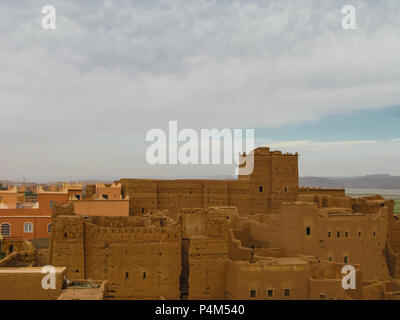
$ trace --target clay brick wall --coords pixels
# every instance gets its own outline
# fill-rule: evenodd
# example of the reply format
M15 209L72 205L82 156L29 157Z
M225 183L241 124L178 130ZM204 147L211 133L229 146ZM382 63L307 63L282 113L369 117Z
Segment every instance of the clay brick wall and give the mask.
M181 238L180 229L175 227L103 227L86 222L85 227L85 246L86 276L97 279L105 279L109 281L110 294L117 299L157 299L161 297L168 299L179 299L180 295L179 286L179 279L181 272Z
M129 200L76 200L73 201L74 205L74 212L77 214L91 216L129 216Z
M159 210L168 209L175 218L181 208L195 208L213 206L236 206L240 214L264 214L279 210L281 201L294 201L298 193L298 154L283 154L279 151L270 152L268 148L257 148L255 152L253 173L247 176L239 175L237 180L155 180L133 179L122 179L115 183L121 183L123 194L130 196L130 215L140 215L151 210Z
M18 197L17 190L15 187L14 190L6 191L0 190L0 203L1 203L5 204L8 208L13 209L15 209L17 206Z
M106 185L97 182L96 186L95 195L96 193L96 198L100 198L106 196L108 200L120 200L121 198L121 185L118 184Z
M52 227L52 235L50 247L50 264L56 266L68 266L67 275L69 279L85 279L85 259L84 236L84 225L82 216L65 215L67 216L59 215L54 218L55 220Z
M65 268L56 268L56 289L44 290L41 284L42 280L45 275L41 273L42 268L0 268L0 300L55 300L60 294L64 280Z
M303 186L299 188L299 193L302 194L307 194L307 193L311 194L330 195L334 197L341 197L345 196L345 190L344 188L338 189L330 188L324 189L320 188L308 187L303 187Z
M225 263L228 256L228 245L226 241L222 240L216 240L204 238L198 238L194 237L190 239L189 256L189 299L224 299L224 285L225 281L224 277L225 269Z
M387 221L385 215L377 214L371 216L367 215L346 213L345 209L339 211L328 208L318 209L317 205L312 203L285 203L282 208L282 221L283 247L289 255L303 254L312 255L322 259L331 259L338 262L343 263L346 256L349 264L361 264L363 269L363 277L366 281L371 280L385 279L389 277L385 255L385 249L387 234ZM307 235L307 228L310 228L310 235Z
M186 251L187 260L183 262L184 268L188 270L187 280L188 286L188 299L223 299L224 295L224 277L225 263L228 256L229 249L228 238L228 226L234 218L236 211L232 213L232 208L214 208L202 209L199 208L195 209L181 209L182 237L189 240L186 247Z
M256 263L250 263L246 261L236 262L229 260L226 263L225 278L225 299L254 299L258 300L279 299L285 300L322 299L358 299L362 297L361 288L362 288L360 267L356 266L356 290L343 290L341 280L343 276L340 272L343 264L327 263L320 263L313 259L291 258L267 258ZM273 296L269 296L268 290L271 290ZM289 290L288 295L285 295L285 289Z
M68 266L67 275L69 279L103 279L109 281L110 297L118 299L157 299L161 297L169 299L179 299L180 295L179 286L179 279L181 272L181 232L179 226L172 225L164 227L143 227L143 218L135 217L93 217L85 219L80 216L69 215L65 216L59 215L55 217L54 239L52 237L51 252L52 264L56 266Z
M96 193L96 185L94 184L87 184L84 189L84 199L91 199Z
M311 273L310 269L311 265L306 263L296 265L296 263L289 265L270 265L261 263L235 262L229 260L226 262L225 277L225 299L235 300L238 299L258 299L262 300L269 299L267 289L273 289L273 297L270 299L307 299L308 295L308 280ZM290 289L290 296L284 296L284 289ZM255 298L251 297L251 290L255 290Z
M0 267L18 267L25 266L36 265L37 258L35 249L30 249L32 250L21 251L17 251L12 253L4 258L5 259L0 260Z
M157 183L152 180L128 179L121 179L120 182L122 186L122 192L124 196L129 195L130 203L129 211L131 215L141 215L149 210L153 209L157 209Z

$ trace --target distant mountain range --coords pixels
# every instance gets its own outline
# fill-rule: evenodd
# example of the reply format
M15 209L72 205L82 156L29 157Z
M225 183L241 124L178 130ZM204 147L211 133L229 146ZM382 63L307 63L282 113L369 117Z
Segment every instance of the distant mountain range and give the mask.
M299 182L300 186L305 186L327 188L363 188L386 189L400 189L400 176L394 176L387 174L375 174L377 175L372 175L349 177L300 177Z

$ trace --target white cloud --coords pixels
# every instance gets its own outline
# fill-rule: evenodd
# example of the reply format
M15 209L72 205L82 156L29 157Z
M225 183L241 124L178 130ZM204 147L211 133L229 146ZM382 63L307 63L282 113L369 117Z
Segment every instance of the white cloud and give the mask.
M327 149L329 150L333 148L340 148L348 146L353 146L365 144L374 144L378 142L374 140L358 140L340 141L336 141L320 142L308 140L297 140L291 141L273 142L268 140L260 139L255 143L259 146L267 145L271 148L275 148L279 149L286 148L308 149L320 150Z
M400 175L399 161L400 157L400 149L398 146L398 141L390 140L359 140L337 141L324 142L318 141L304 140L275 142L259 139L256 143L257 146L264 145L270 146L272 150L279 150L292 153L298 152L299 156L299 171L301 176L352 176L372 174L387 174Z
M341 30L341 7L346 1L292 0L250 1L246 0L226 1L109 1L47 1L57 8L57 31L44 31L40 27L42 1L8 1L0 2L0 79L1 137L0 147L11 162L3 164L0 175L15 176L19 171L15 167L14 159L25 159L19 166L38 168L38 174L45 174L50 166L56 166L59 173L85 175L86 167L58 166L48 160L56 155L67 156L76 149L77 140L82 145L89 163L96 163L95 156L102 155L110 144L118 144L114 151L116 159L127 154L123 149L143 145L146 131L152 128L168 126L168 120L178 120L183 127L202 128L272 127L365 108L376 108L400 103L400 69L396 68L400 54L400 2L392 0L378 3L357 0L352 3L357 9L357 31ZM26 150L34 150L37 160L26 154ZM100 139L104 144L92 144Z

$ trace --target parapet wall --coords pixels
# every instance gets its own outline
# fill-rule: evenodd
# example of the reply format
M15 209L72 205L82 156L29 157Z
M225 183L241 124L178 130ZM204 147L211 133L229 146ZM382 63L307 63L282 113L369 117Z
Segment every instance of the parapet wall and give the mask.
M42 280L45 275L41 272L43 268L0 268L0 300L53 300L57 299L61 292L64 281L65 268L56 268L55 280L56 289L47 290L42 287Z
M321 188L311 187L305 186L307 187L301 186L303 187L299 187L298 193L301 194L310 194L329 195L335 197L344 197L345 195L345 189L343 188Z
M143 221L139 222L137 217L94 217L85 219L79 216L56 216L55 221L55 234L53 240L52 263L56 266L69 266L67 276L71 279L101 279L108 280L110 297L118 299L158 299L162 297L169 299L176 299L180 298L179 279L181 272L181 235L180 226L170 225L163 227L143 227Z

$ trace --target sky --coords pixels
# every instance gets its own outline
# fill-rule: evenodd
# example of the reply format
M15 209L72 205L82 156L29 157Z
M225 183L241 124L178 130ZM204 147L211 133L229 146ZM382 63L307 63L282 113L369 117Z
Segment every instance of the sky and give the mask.
M158 0L135 1L121 0L66 1L0 0L0 146L0 179L36 181L94 179L115 179L121 177L195 177L224 175L233 173L233 166L175 165L148 165L145 154L150 143L146 141L146 133L153 128L167 129L169 121L176 120L179 128L219 128L254 128L257 147L263 145L286 152L299 152L300 176L348 176L385 173L400 176L400 2L396 0L374 1L342 0L231 0L210 1ZM356 30L343 30L341 8L348 3L356 7ZM41 8L48 3L56 8L56 30L43 30Z

